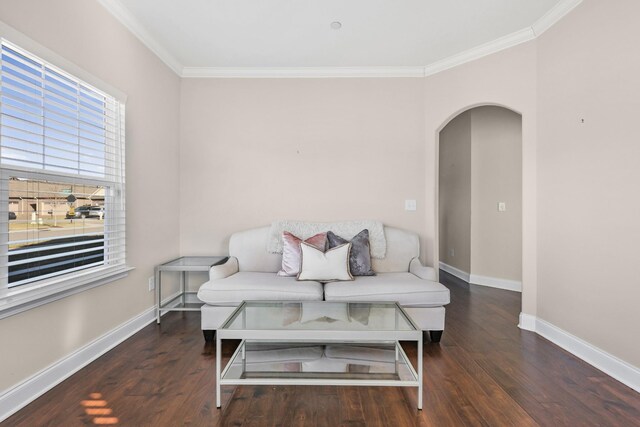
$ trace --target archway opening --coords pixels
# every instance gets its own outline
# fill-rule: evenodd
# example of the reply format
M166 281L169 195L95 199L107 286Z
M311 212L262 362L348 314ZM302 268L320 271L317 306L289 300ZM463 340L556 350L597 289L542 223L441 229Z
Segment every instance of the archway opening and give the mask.
M439 130L438 169L438 255L440 268L466 282L516 291L522 291L522 115L510 109L494 105L473 106L457 114Z

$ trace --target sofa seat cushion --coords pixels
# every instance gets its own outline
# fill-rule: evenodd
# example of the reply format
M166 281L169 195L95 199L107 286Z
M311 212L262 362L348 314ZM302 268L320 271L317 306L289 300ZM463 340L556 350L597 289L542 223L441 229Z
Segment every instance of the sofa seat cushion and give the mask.
M236 305L245 300L273 300L278 301L323 300L323 289L321 283L312 281L298 282L295 277L279 277L276 273L252 272L239 272L226 278L207 282L200 287L197 295L200 300L211 305Z
M330 301L396 301L405 306L419 306L423 307L440 306L450 303L449 289L440 283L422 279L408 272L400 272L398 273L380 273L376 276L357 276L354 281L344 282L334 282L325 284L324 289L325 300Z

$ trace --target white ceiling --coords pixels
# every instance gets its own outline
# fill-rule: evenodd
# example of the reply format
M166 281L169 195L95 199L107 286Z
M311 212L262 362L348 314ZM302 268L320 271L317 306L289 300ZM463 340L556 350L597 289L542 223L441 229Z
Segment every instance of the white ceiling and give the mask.
M194 67L222 69L253 69L318 67L424 67L500 40L530 39L536 36L535 25L553 18L558 19L580 2L575 0L180 0L98 0L178 72ZM340 21L343 27L336 31L329 26L334 21Z

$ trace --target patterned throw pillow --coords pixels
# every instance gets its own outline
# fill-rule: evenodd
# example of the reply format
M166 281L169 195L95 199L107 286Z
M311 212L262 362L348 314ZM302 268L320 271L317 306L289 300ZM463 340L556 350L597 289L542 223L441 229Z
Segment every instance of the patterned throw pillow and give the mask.
M283 233L283 245L282 268L277 274L279 276L297 276L300 270L301 262L301 253L300 244L303 240L285 230ZM327 249L327 238L326 233L322 232L310 237L303 241L323 252Z
M360 232L350 241L352 244L352 248L349 261L350 267L350 271L353 276L374 276L375 274L372 267L370 252L369 233L368 229L365 229ZM327 235L329 248L333 248L346 243L350 243L348 241L328 230Z

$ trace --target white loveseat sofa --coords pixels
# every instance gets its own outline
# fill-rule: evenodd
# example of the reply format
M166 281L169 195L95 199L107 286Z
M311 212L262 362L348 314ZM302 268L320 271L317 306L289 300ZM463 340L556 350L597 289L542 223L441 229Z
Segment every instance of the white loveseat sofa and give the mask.
M417 234L399 229L385 226L386 253L383 259L372 258L372 265L377 276L357 276L354 281L322 283L310 281L297 281L295 277L283 277L275 275L281 269L282 255L267 252L267 241L269 237L270 227L263 227L235 233L231 236L229 246L229 258L226 263L211 267L209 280L200 287L197 296L204 304L201 310L202 329L206 340L212 340L215 332L243 300L296 301L317 300L338 301L398 301L423 331L428 331L432 342L439 342L445 325L445 305L450 302L449 289L437 282L436 273L433 268L424 266L419 261L420 246Z

